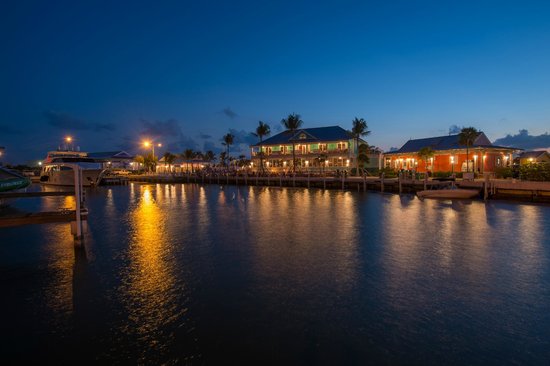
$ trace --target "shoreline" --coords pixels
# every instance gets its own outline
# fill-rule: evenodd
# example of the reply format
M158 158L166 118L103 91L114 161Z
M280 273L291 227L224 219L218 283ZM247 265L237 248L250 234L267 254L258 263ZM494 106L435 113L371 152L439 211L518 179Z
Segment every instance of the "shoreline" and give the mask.
M448 182L416 180L410 179L387 178L383 179L376 177L345 177L340 178L332 177L291 176L283 176L279 175L266 177L229 175L195 175L190 174L177 176L171 175L130 175L125 178L127 182L146 183L162 183L167 184L182 183L257 186L264 187L308 188L354 191L368 191L399 194L404 193L414 194L418 191L448 185ZM458 180L454 183L460 188L479 189L480 193L479 199L483 200L486 194L487 200L504 200L513 202L550 203L550 182L537 182L501 179L492 179L487 181L481 180Z

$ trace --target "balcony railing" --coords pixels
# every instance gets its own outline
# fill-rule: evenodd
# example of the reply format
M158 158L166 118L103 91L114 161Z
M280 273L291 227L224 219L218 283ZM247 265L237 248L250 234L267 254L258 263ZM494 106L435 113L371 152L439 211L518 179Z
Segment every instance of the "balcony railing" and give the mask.
M296 150L295 156L304 155L318 155L322 154L329 155L347 154L349 151L349 149L335 149L331 150L312 150L308 151ZM290 156L292 156L292 151L281 152L279 151L274 151L270 152L264 152L264 157ZM253 152L251 156L258 156L260 152Z

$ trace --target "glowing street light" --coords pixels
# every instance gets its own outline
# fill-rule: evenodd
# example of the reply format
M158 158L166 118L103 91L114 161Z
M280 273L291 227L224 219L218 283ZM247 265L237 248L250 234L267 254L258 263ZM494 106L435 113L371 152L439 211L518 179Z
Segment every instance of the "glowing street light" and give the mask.
M155 157L155 153L154 151L155 145L158 147L162 147L162 144L160 143L155 144L151 142L152 141L144 141L143 143L144 147L149 148L151 145L152 149L153 158Z
M70 136L66 136L65 139L67 146L67 150L71 150L71 143L73 142L73 138Z

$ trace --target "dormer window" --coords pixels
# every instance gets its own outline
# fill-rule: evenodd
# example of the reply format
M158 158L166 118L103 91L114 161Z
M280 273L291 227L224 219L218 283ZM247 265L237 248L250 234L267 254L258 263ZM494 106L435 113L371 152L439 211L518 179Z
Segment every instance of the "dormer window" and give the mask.
M299 136L299 139L306 139L307 137L305 133L301 133Z

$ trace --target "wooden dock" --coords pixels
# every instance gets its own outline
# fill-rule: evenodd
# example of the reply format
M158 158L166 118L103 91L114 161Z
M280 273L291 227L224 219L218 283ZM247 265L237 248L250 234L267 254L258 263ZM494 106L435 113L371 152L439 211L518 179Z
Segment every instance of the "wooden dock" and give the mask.
M0 216L0 228L5 227L18 226L34 224L58 223L76 221L76 210L62 210L60 211L30 213L9 215L7 216ZM82 210L81 215L82 220L87 220L87 211Z

